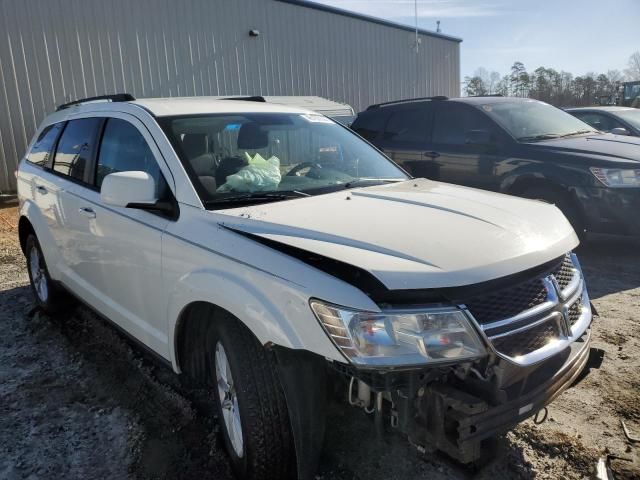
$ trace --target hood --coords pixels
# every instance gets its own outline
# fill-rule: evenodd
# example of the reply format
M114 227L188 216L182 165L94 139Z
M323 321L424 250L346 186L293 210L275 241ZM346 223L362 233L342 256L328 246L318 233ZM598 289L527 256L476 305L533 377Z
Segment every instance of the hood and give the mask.
M551 153L587 154L596 155L601 158L618 161L627 161L640 162L640 137L636 137L607 134L588 135L590 136L562 138L527 144L531 147Z
M229 218L220 223L227 228L269 241L315 253L327 258L350 264L371 274L390 290L418 289L463 286L494 279L535 267L560 256L574 248L579 243L569 223L556 207L546 203L420 179L391 184L341 191L334 193L217 212Z

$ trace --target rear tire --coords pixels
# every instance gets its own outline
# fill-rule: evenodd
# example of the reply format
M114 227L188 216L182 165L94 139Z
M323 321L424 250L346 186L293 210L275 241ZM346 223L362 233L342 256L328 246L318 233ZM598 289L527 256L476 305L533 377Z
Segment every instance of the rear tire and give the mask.
M521 195L523 197L542 201L553 204L560 209L567 219L582 242L586 239L586 230L582 215L576 205L572 202L567 193L544 186L533 186L525 190Z
M258 341L247 328L227 312L221 314L209 330L208 341L208 356L216 400L218 414L224 440L235 473L238 478L252 480L284 480L296 477L296 462L295 449L286 402L274 358Z
M52 314L60 312L69 307L72 303L71 298L68 294L61 286L51 279L42 250L36 237L33 233L28 235L25 245L25 253L28 273L33 294L39 307L47 313Z

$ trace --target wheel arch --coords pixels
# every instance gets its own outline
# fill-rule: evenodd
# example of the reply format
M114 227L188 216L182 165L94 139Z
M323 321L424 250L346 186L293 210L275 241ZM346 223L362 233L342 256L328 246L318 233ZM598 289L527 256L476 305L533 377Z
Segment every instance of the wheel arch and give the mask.
M26 243L28 236L32 233L37 236L34 228L29 219L25 216L21 215L19 219L18 226L18 231L19 243L23 254L25 253Z

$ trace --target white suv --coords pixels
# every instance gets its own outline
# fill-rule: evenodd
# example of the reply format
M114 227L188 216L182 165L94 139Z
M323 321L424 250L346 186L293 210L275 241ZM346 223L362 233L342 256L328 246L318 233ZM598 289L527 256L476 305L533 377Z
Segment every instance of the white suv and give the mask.
M540 410L575 379L587 362L592 313L581 270L572 249L579 243L571 227L556 207L543 203L411 177L357 135L318 113L245 99L170 98L137 100L124 94L66 104L44 120L17 172L20 207L19 234L36 300L43 309L54 313L69 304L69 293L83 301L168 362L177 373L185 373L212 385L232 465L240 478L312 478L324 437L326 393L342 385L345 400L383 419L421 448L437 448L463 463L477 461L487 440Z

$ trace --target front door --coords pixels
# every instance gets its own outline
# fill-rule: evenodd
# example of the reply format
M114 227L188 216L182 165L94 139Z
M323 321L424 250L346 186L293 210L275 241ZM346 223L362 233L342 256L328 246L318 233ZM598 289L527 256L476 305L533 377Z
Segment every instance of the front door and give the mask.
M503 133L498 129L490 118L472 106L452 101L445 101L436 103L432 140L429 150L434 152L432 162L437 165L439 174L438 180L450 183L492 190L497 190L499 186L498 178L496 174L500 161L504 159L500 146L503 141Z
M143 124L132 116L121 113L119 118L108 117L105 121L91 176L91 188L77 195L78 208L89 231L85 244L78 247L87 254L83 260L91 274L90 280L101 312L158 353L167 356L166 312L167 298L162 281L162 235L170 219L147 211L110 206L103 203L100 197L100 188L104 179L108 174L123 171L146 171L156 180L158 199L169 193L169 187L165 179L171 177L158 149Z

